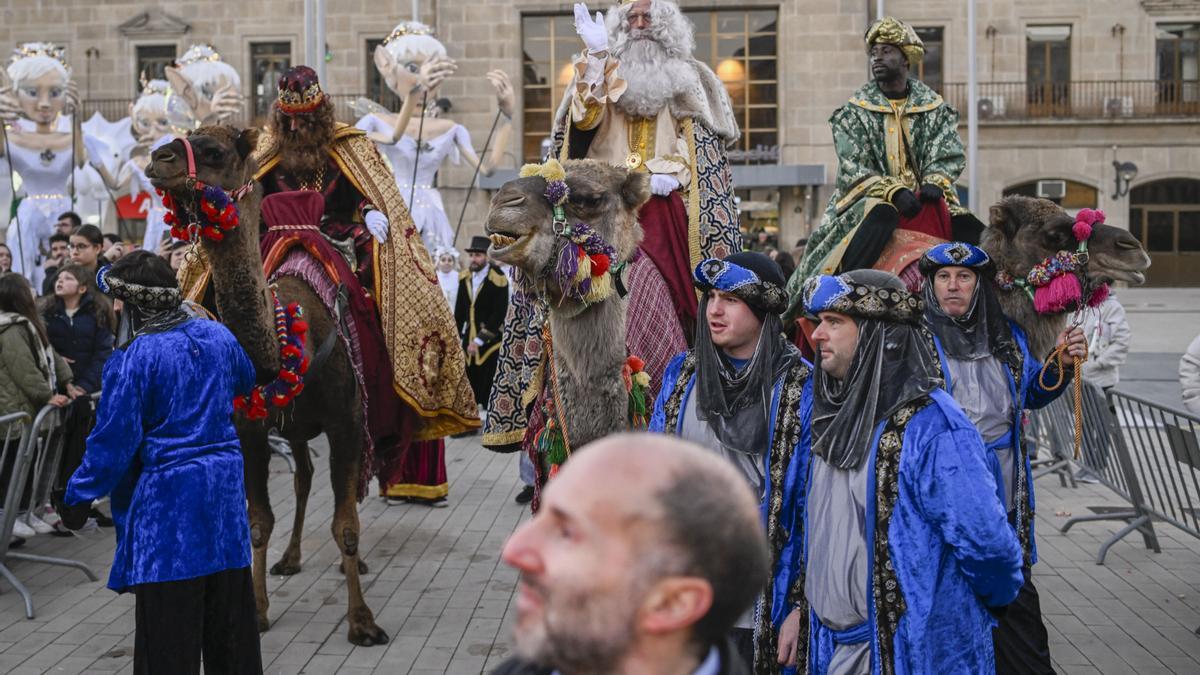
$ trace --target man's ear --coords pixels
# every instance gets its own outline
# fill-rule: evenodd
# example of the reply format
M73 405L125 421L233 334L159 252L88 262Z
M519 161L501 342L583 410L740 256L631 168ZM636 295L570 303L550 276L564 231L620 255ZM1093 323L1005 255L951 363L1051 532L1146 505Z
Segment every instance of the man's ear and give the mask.
M703 618L711 608L713 603L713 589L708 581L699 577L668 577L661 580L652 588L643 601L638 617L638 632L658 635L688 630Z
M259 129L255 127L249 127L241 131L237 137L236 146L237 151L241 159L244 161L257 146L259 135Z
M639 172L629 171L622 186L621 193L622 200L628 208L636 211L650 199L650 174L646 172Z

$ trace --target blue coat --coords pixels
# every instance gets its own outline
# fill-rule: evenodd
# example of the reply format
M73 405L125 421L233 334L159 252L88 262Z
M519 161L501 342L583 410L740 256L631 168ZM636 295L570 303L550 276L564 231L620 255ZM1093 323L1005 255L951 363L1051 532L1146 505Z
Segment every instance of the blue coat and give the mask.
M906 609L900 617L893 643L896 675L940 675L994 673L992 627L996 624L985 607L999 607L1012 603L1023 583L1021 548L999 501L979 498L979 494L995 494L995 478L979 433L954 400L945 392L937 389L929 395L932 403L915 413L904 429L898 479L898 496L888 523L889 550ZM868 569L873 570L877 491L875 470L879 439L887 420L877 426L868 462L866 528ZM831 632L810 613L810 675L826 675L834 649ZM880 673L878 626L875 614L873 575L869 574L866 587L872 655L872 673Z
M119 593L139 584L189 579L250 565L251 553L240 444L231 419L233 397L252 388L255 373L250 361L229 330L217 322L192 319L173 329L140 337L112 354L103 371L103 394L82 464L69 481L65 502L72 505L111 494L111 507L116 527L117 544L108 586Z
M70 361L74 384L90 394L100 390L103 366L113 351L114 335L112 328L97 320L95 302L91 292L83 295L78 309L73 317L67 315L63 301L55 297L43 313L48 338L57 353Z
M1011 435L1006 446L1014 449L1013 462L1023 462L1023 466L1014 467L1014 476L1023 476L1024 491L1027 496L1023 508L1017 508L1017 522L1013 525L1018 528L1028 527L1030 565L1037 562L1036 538L1034 528L1035 501L1031 462L1028 453L1016 451L1021 448L1023 415L1025 409L1039 409L1052 402L1068 389L1066 385L1073 375L1073 369L1065 369L1064 382L1053 391L1046 389L1038 379L1043 365L1042 361L1034 357L1029 349L1027 336L1018 325L1010 320L1009 324L1021 357L1021 380L1019 388L1009 367L1004 368L1013 402L1014 416L1011 427ZM943 347L939 339L934 335L947 392L953 392L953 383ZM1002 498L1002 481L994 453L989 453L997 471L996 477L998 494ZM1051 370L1046 378L1053 384L1055 380L1055 371Z
M804 385L799 405L801 431L782 485L783 500L778 525L787 533L795 533L797 520L804 510L811 441L810 427L813 385L811 377ZM789 599L789 591L798 583L803 545L803 537L791 536L785 542L772 573L772 620L777 631L793 608ZM686 353L677 356L668 364L649 425L649 431L682 435L684 417L681 413L676 429L665 429L665 404L676 387ZM782 376L774 385L770 412L771 420L768 448L774 447L774 433L783 381ZM769 451L763 455L764 468L764 496L772 494L770 465L771 457ZM695 386L694 373L686 387L679 409L684 411ZM769 498L764 497L759 507L765 528L768 515Z

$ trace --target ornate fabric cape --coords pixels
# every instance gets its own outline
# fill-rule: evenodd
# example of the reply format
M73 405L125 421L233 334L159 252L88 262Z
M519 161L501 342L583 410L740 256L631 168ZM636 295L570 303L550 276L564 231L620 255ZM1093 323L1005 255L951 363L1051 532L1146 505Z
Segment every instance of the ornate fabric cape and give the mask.
M868 458L866 530L869 577L866 581L873 672L885 675L900 673L982 673L995 671L992 630L996 622L985 608L1010 604L1023 584L1021 548L995 491L995 471L977 430L950 395L940 389L907 404L876 426L875 444ZM809 675L826 675L835 649L832 633L809 612Z
M478 428L477 407L466 376L465 360L452 314L443 297L434 268L392 176L375 146L362 131L339 122L329 154L346 178L367 199L388 217L391 231L386 243L374 245L374 298L379 309L385 343L393 364L393 387L400 398L414 411L420 421L414 440L430 440ZM260 167L254 178L259 181L280 162L277 144L271 133L263 133L253 156ZM206 260L202 269L181 269L181 287L185 288L188 299L198 302L208 281Z
M841 255L866 213L881 201L889 200L896 191L905 187L915 191L924 183L941 186L952 216L964 212L958 200L955 184L965 166L965 153L957 131L958 113L935 92L918 80L909 79L910 93L904 105L895 110L875 83L868 83L854 93L850 100L835 111L830 119L838 165L836 183L820 225L811 235L803 258L788 285L794 308L798 305L800 288L804 280L816 274L835 274L841 261Z
M803 514L806 500L806 482L810 458L812 395L811 366L801 359L775 384L771 410L770 452L765 456L764 476L766 497L760 505L761 516L768 535L772 569L770 585L761 597L755 613L755 654L754 673L769 674L779 672L776 661L779 627L795 607L805 607L803 570L801 560L805 539ZM682 415L693 392L697 359L691 351L676 356L668 366L648 431L679 435L682 431ZM799 663L805 663L807 643L801 641Z

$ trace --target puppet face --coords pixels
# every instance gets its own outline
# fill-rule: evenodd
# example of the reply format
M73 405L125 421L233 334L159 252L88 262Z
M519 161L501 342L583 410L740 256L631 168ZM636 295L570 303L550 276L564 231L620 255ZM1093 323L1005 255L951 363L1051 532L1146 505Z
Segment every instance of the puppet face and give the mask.
M134 128L137 136L153 141L173 133L173 127L166 108L154 105L149 105L133 113L132 118Z
M36 78L25 80L17 84L16 91L18 102L25 117L40 125L51 125L62 112L67 102L67 83L59 72L49 71Z

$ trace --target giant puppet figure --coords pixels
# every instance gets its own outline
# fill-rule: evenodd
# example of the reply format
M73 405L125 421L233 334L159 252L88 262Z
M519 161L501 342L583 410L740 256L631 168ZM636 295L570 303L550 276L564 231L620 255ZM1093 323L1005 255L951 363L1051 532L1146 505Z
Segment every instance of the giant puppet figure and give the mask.
M35 288L41 288L44 271L38 262L60 214L71 209L72 171L87 160L78 114L78 98L62 48L48 43L33 42L23 44L15 50L7 72L9 84L0 90L0 115L4 122L0 132L3 142L0 149L8 159L10 172L20 175L22 200L8 227L6 241L13 254L12 270L27 277ZM60 130L59 119L61 115L71 115L71 127Z
M963 146L957 131L958 113L942 97L911 74L924 58L924 45L912 27L889 16L876 21L864 36L873 80L861 87L829 118L838 162L836 185L820 225L810 236L803 258L789 283L789 318L800 314L800 287L809 277L874 267L899 274L912 291L922 281L915 263L925 249L949 239L978 243L983 224L960 205L955 185L966 164ZM898 231L904 232L894 246L889 247Z
M167 68L165 74L175 95L187 105L174 105L169 108L173 124L178 127L189 130L226 121L241 111L244 101L241 92L241 80L236 70L222 59L211 45L197 44L191 46L175 64Z
M685 348L676 339L692 335L697 313L697 296L692 284L692 269L704 258L722 258L741 249L726 146L735 142L740 134L725 87L710 68L693 57L695 43L692 25L673 0L628 0L593 18L583 3L575 5L576 29L586 46L573 62L572 77L556 115L552 131L556 155L561 159L593 159L649 174L652 195L638 215L645 236L640 248L651 265L654 285L665 288L662 294L642 294L632 288L627 316L629 340L645 363L656 388L669 358ZM523 437L527 425L521 400L535 374L541 353L541 314L532 299L517 295L511 303L483 444L496 449L509 449Z
M474 150L468 129L447 117L449 101L438 97L441 80L453 72L455 65L446 55L446 48L434 35L430 27L417 22L400 23L375 51L375 65L390 89L404 101L401 112L394 114L383 111L373 112L359 119L357 127L363 129L390 161L401 196L405 199L417 229L431 256L440 248L454 249L456 232L447 216L441 195L433 183L436 175L447 158L456 165L464 158L484 175L491 175L507 151L515 100L514 90L504 71L494 70L486 75L495 90L500 114L491 153L481 160ZM424 103L423 110L417 110L417 103Z

